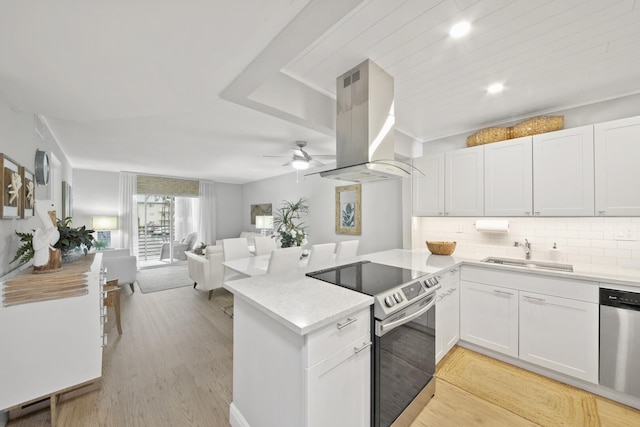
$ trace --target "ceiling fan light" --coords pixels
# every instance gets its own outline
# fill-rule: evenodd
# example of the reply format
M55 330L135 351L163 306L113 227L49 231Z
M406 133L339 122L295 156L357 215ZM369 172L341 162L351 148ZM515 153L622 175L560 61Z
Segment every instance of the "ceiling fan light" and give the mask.
M300 170L304 170L308 169L309 165L309 162L305 159L294 159L291 164L292 165L294 169Z

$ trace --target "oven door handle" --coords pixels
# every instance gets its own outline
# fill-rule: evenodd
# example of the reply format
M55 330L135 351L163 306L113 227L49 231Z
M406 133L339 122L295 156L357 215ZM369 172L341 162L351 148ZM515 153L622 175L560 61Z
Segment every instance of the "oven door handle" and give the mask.
M430 302L426 306L411 314L396 321L391 322L386 324L380 322L376 322L376 336L382 336L394 329L407 323L419 317L425 313L435 305L436 303L435 293L432 294Z

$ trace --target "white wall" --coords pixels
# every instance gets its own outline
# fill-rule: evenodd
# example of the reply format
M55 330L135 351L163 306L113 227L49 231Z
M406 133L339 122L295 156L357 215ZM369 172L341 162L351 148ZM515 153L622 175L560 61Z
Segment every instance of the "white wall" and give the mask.
M304 177L301 172L296 183L296 172L288 174L244 185L242 214L244 230L254 231L256 227L250 224L250 204L272 203L274 211L281 206L282 200L297 201L301 196L308 199L310 213L305 221L307 227L309 244L313 244L355 239L360 239L359 253L364 254L394 248L402 247L402 179L362 184L362 234L358 236L339 234L335 234L335 187L349 185L353 183L322 178L317 175Z
M238 184L216 183L216 208L217 212L216 219L216 234L218 240L228 238L238 237L244 226L242 213L243 199L243 186ZM205 242L208 243L216 243L214 242Z
M118 216L119 204L119 173L81 169L73 169L73 226L78 227L84 225L88 228L91 228L92 224L91 220L93 216ZM111 241L114 243L119 241L119 231L111 231Z
M21 111L11 105L9 101L0 94L0 152L28 170L34 172L34 162L36 149L48 151L54 154L61 162L60 178L71 183L71 168L66 157L47 128L42 140L34 131L34 113ZM15 231L28 232L42 225L36 217L28 219L0 219L0 276L16 268L18 262L10 264L19 246L19 238L15 235ZM41 200L48 197L48 187L36 187L36 199ZM59 218L61 215L61 206L58 201L56 208ZM60 195L61 187L56 189Z

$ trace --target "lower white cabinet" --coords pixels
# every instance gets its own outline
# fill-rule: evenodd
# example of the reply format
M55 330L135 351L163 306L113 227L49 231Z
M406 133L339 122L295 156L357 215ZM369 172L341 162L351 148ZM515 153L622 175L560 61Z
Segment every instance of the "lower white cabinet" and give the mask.
M460 306L461 314L460 335L461 339L510 356L518 357L518 292L512 289L477 283L461 281Z
M234 332L233 399L230 410L230 422L233 427L270 427L293 426L308 427L323 426L366 427L370 426L371 402L371 325L370 307L357 311L305 335L297 334L241 298L236 298L234 304Z
M333 355L307 369L307 426L368 426L370 422L370 386L371 368L369 343L371 342L370 334L366 334L348 345Z
M598 286L573 279L503 271L473 267L463 267L461 274L461 312L460 339L582 380L598 384L599 319Z
M460 334L460 308L459 269L456 268L437 277L440 283L441 287L437 292L436 319L436 363L438 363L453 347L458 341Z
M599 313L597 304L528 292L520 291L519 317L520 325L519 354L520 359L597 384L598 378Z

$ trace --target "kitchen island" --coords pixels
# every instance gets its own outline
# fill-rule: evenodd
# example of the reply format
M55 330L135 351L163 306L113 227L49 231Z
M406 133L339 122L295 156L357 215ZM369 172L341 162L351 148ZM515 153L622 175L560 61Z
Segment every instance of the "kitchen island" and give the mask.
M224 287L235 295L234 330L234 363L233 400L230 411L231 425L236 426L258 426L369 425L370 350L370 324L365 324L373 298L304 276L307 271L321 269L305 267L286 274L258 276L225 283ZM637 289L640 285L640 271L635 269L604 269L597 266L574 265L574 272L550 271L483 263L484 256L435 256L424 250L404 250L396 249L357 257L345 263L365 260L405 268L418 270L443 277L450 274L451 286L443 286L439 295L438 308L446 299L452 307L464 308L461 304L459 270L479 268L488 272L506 272L517 274L510 283L518 283L520 275L547 281L552 285L539 292L571 299L574 285L586 290L586 304L597 304L593 297L601 285ZM510 356L472 344L459 335L464 325L453 327L450 345L459 341L462 345L550 377L636 407L637 403L612 394L595 384ZM590 333L584 335L585 340L598 342ZM515 289L508 292L525 294L528 289ZM437 322L438 335L446 322ZM348 327L338 328L354 320ZM456 319L466 319L461 313ZM578 326L570 330L583 330Z

